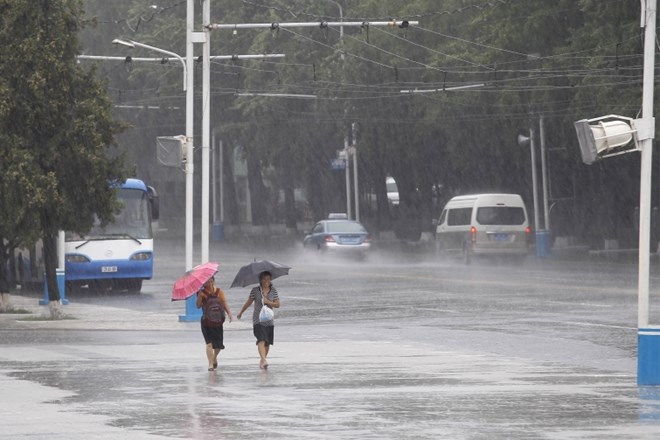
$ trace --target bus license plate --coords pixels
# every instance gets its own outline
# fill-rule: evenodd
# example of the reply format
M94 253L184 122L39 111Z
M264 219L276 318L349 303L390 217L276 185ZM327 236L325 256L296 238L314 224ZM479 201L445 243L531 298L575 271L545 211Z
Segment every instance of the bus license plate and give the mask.
M104 273L117 272L117 266L102 266L101 271Z

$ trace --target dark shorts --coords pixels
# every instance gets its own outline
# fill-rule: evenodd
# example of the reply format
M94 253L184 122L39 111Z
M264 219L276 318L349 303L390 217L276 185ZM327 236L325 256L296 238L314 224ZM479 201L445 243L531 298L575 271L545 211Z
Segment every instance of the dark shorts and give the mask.
M223 327L207 327L201 324L202 333L206 344L212 344L213 349L224 349L223 340Z
M257 344L262 341L264 341L266 345L274 345L274 326L266 326L259 324L254 324L253 327L253 333L257 340Z

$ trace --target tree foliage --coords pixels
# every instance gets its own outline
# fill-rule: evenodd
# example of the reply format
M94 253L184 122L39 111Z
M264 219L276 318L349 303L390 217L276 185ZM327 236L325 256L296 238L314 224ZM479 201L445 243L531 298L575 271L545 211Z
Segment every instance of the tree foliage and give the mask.
M287 224L292 227L299 218L290 215L292 188L304 188L315 220L345 206L344 176L330 170L329 162L354 134L358 151L363 218L371 228L427 229L443 203L456 194L483 191L520 192L531 208L532 196L530 151L517 145L517 136L533 129L539 146L539 122L542 117L548 157L554 235L574 235L594 244L605 236L635 242L634 212L638 197L638 155L625 155L588 167L581 163L573 125L574 120L612 113L635 116L641 101L642 50L639 23L639 5L626 0L570 0L434 1L430 0L244 1L215 0L211 3L213 23L256 23L344 21L365 22L361 27L338 27L214 30L211 34L212 54L285 53L286 59L271 61L213 61L211 76L213 124L227 145L238 146L248 161L254 213L266 206L269 212L280 189L288 199ZM85 47L107 54L107 42L119 35L184 54L185 50L185 3L153 9L150 3L136 0L120 4L88 0L101 23ZM128 72L115 65L101 67L111 82L113 97L135 94L134 103L182 103L180 66L133 65ZM149 144L158 130L146 127L181 127L184 113L141 113L130 117L136 128L131 145ZM396 177L402 205L395 211L384 200L386 175ZM394 19L419 20L419 26L399 27L368 26L370 22ZM264 92L315 95L313 100L253 96ZM196 6L196 29L200 29L201 6ZM254 222L273 221L263 211ZM400 93L404 90L437 90L429 93ZM379 200L375 208L368 203L374 193ZM196 66L196 80L199 85L202 73ZM239 92L252 92L252 96L239 96Z
M123 180L125 172L122 155L113 149L114 137L122 127L112 116L112 103L108 97L105 84L98 80L94 69L84 69L75 61L80 49L78 35L84 24L82 2L77 0L30 1L24 0L0 1L0 203L0 236L10 245L31 244L39 237L43 239L46 268L52 301L59 299L55 279L56 257L54 241L59 230L85 232L91 227L96 216L103 222L109 222L118 208L114 192L109 183Z

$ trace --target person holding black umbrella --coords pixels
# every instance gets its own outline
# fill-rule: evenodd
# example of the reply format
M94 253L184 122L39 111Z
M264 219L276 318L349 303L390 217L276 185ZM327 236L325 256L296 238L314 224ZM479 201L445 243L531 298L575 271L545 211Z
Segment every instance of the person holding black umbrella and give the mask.
M264 271L259 274L259 286L252 289L247 300L236 317L240 320L244 312L254 303L253 320L253 333L256 339L256 343L260 359L259 368L266 370L268 367L267 357L270 347L274 342L274 320L272 309L280 307L280 302L277 290L272 284L272 274L268 271ZM265 308L269 310L261 310Z

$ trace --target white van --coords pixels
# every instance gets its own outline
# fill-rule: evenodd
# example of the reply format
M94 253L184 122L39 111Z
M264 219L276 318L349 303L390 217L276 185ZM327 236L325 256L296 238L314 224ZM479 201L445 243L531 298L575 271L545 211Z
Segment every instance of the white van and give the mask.
M523 257L527 255L531 232L524 203L520 195L514 194L478 194L454 197L445 206L438 221L436 229L436 238L438 249L441 253L462 255L465 263L469 263L474 255L509 255Z
M393 206L399 206L399 196L398 187L395 179L391 177L386 177L386 185L388 202Z

